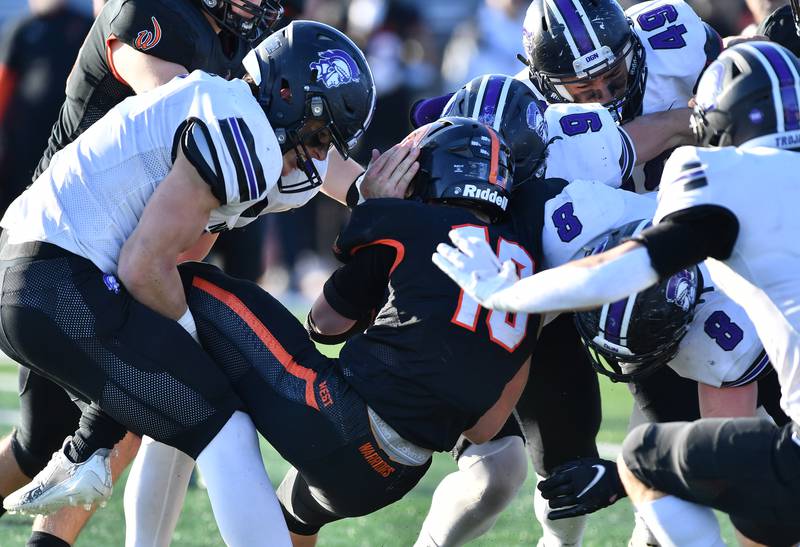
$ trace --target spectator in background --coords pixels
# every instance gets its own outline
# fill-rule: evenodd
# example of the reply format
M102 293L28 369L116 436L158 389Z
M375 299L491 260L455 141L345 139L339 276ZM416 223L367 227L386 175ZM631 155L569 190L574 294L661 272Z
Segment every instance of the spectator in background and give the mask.
M47 145L47 140L61 105L64 101L66 80L82 43L91 25L91 0L70 2L66 0L28 0L31 14L11 23L0 35L0 215L31 182L32 175ZM95 8L99 13L103 0L95 0Z
M782 6L789 4L788 0L746 0L747 7L752 15L753 19L753 23L747 27L745 29L741 34L754 34L758 26L773 12Z
M528 0L485 0L473 18L456 29L445 50L442 68L446 89L456 89L465 81L486 73L516 74L522 67L516 56L522 51L520 28L522 28L526 10L529 4Z

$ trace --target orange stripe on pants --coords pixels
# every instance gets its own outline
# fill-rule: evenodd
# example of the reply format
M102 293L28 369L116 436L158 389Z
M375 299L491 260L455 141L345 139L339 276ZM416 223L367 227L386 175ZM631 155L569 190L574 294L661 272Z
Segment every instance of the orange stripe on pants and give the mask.
M240 317L251 329L282 365L288 373L306 382L305 393L306 404L319 411L314 392L314 384L316 377L316 372L299 364L295 360L257 317L237 296L206 280L198 277L193 277L192 285L220 301Z

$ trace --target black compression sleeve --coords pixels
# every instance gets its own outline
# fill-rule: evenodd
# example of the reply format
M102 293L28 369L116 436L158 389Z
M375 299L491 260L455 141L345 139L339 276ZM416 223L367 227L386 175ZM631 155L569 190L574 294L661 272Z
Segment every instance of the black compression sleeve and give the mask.
M358 320L371 314L384 301L391 267L395 259L395 249L379 245L373 245L359 250L348 263L336 270L324 285L323 293L328 303L337 313L349 319Z
M633 239L640 242L646 246L653 267L662 279L666 278L687 267L700 262L709 257L724 260L730 256L738 234L739 225L738 221L731 211L719 206L706 205L694 207L668 215L661 223L644 231Z

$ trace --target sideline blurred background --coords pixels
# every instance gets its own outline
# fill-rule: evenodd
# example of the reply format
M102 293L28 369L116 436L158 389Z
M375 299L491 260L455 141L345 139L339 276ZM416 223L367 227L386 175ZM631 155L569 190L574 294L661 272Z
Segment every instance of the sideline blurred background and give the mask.
M368 158L370 148L384 150L403 138L410 130L407 113L415 99L454 90L474 76L489 72L514 74L523 68L515 54L522 53L521 31L528 0L283 0L286 10L285 23L297 18L326 22L348 33L364 50L372 67L378 91L377 110L372 124L355 155L362 163ZM28 185L64 96L64 83L92 17L92 0L0 0L0 195L1 210ZM329 249L346 215L346 210L321 194L306 207L287 213L268 215L247 229L250 237L221 238L213 258L234 275L257 280L290 305L299 305L314 298L335 264ZM787 1L762 0L688 0L695 10L724 37L739 33ZM622 1L624 8L638 2Z

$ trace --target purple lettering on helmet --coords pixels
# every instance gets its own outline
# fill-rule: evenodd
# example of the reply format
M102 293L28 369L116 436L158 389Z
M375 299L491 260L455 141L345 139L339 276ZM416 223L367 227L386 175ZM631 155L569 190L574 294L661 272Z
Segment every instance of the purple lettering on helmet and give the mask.
M335 88L353 82L359 82L360 71L357 64L351 56L345 51L338 49L332 49L318 53L319 61L310 63L309 68L317 71L317 79L327 88Z
M782 107L778 110L783 112L784 123L786 131L800 129L800 102L797 91L797 82L786 60L774 47L767 43L752 42L752 46L765 56L777 76L779 82Z
M573 0L553 0L553 3L561 14L562 18L580 53L583 56L596 49L586 26L581 15L575 5Z

